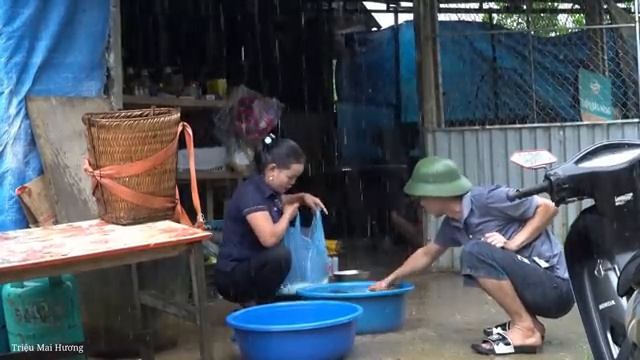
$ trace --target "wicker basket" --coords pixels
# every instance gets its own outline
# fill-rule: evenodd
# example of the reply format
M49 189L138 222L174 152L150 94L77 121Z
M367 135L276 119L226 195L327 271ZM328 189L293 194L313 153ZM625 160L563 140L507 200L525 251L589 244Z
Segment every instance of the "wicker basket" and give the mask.
M112 165L121 165L144 159L156 154L176 140L180 121L180 114L177 109L165 108L154 108L150 109L117 111L104 113L89 113L84 115L82 120L86 127L86 134L90 168L99 169ZM110 192L97 182L94 194L98 206L100 218L106 222L122 225L128 225L170 219L174 214L174 208L159 209L136 205ZM159 166L140 174L114 179L115 182L136 192L166 198L175 198L176 188L177 147L175 153Z

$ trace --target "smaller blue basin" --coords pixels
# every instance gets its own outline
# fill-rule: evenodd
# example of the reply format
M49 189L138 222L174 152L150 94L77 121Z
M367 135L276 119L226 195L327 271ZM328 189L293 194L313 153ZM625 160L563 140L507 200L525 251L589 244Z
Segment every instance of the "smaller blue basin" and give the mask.
M247 360L335 360L343 358L351 351L354 343L356 330L355 319L362 314L362 307L348 302L328 301L297 301L278 303L252 307L230 314L227 318L227 324L234 329L235 337L243 358Z
M406 295L415 288L411 283L403 282L388 290L372 292L367 289L375 282L365 281L361 282L348 282L314 285L298 290L298 295L305 299L339 300L349 302L361 306L364 314L356 320L357 334L382 333L398 330L403 326L406 315Z

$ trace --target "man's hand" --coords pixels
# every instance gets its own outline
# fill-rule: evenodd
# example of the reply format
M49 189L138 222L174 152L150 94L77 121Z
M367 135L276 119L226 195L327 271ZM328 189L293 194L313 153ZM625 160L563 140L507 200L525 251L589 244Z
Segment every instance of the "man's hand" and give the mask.
M519 250L538 238L541 233L551 224L558 211L554 203L548 199L537 196L535 198L538 204L533 217L527 220L526 222L519 232L512 236L504 247L514 252Z
M372 285L367 289L370 291L379 291L388 290L392 285L392 284L389 280L385 279L383 280L378 282Z
M399 268L385 278L385 279L374 284L369 287L369 291L379 291L388 289L393 286L393 284L404 279L408 276L423 270L427 268L445 252L447 248L437 244L435 242L431 242L414 252Z
M312 195L308 194L304 194L302 198L302 203L306 206L314 210L314 211L321 210L326 214L328 214L328 212L325 206L320 199Z
M508 250L508 241L500 234L496 232L492 232L492 233L485 234L483 240L488 243L496 247L500 248L504 248Z

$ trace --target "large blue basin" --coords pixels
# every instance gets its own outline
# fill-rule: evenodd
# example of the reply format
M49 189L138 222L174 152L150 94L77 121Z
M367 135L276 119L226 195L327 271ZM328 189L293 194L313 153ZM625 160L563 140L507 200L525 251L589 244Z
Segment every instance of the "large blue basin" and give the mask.
M305 299L318 299L346 301L361 306L363 310L363 315L357 319L357 334L381 333L394 331L399 329L403 326L406 315L406 295L415 288L411 283L403 282L388 290L371 292L367 289L374 282L365 281L361 282L344 282L310 286L298 290L298 295Z
M285 302L252 307L233 313L227 317L227 324L234 329L235 338L243 358L249 360L334 360L343 358L351 351L354 342L356 328L355 321L362 313L362 307L351 303L334 301L299 301L295 302Z

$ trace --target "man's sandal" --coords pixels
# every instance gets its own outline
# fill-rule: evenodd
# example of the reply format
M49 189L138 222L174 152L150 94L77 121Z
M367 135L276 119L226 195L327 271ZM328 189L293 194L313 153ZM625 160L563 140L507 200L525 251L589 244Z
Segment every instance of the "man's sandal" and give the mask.
M507 322L495 325L496 326L491 327L487 327L483 329L483 335L487 337L491 336L498 333L504 333L508 331L511 327L511 323L512 322L508 321Z
M496 325L492 327L488 327L483 329L483 335L487 337L500 333L506 333L511 327L511 321L507 321L507 322L499 324ZM545 336L543 335L542 334L542 338L543 342L545 340Z
M521 354L535 354L542 351L542 345L538 346L526 345L528 346L513 346L513 345L510 339L506 334L501 332L487 337L479 344L472 344L471 347L477 353L485 355L498 355ZM489 343L491 347L486 346Z

